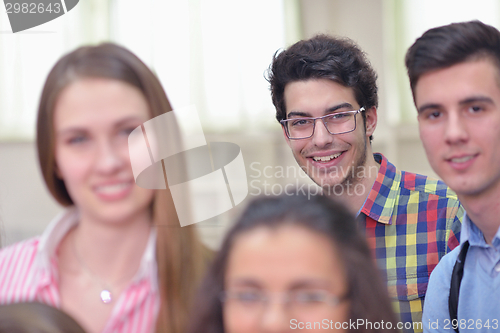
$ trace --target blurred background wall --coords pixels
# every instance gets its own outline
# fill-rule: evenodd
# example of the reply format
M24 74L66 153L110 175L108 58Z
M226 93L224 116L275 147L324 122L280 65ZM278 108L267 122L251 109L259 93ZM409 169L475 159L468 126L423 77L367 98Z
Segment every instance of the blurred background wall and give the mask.
M48 72L59 57L81 45L112 41L128 47L157 73L175 109L194 104L200 116L207 141L232 141L242 148L249 184L249 199L260 194L279 194L288 183L314 186L297 167L275 119L265 74L275 52L301 39L322 33L349 37L358 43L367 55L378 74L379 95L378 124L373 144L374 150L385 154L391 162L401 169L435 176L428 164L419 139L415 112L403 62L405 51L420 34L432 27L465 20L479 19L498 28L500 24L500 0L386 0L142 0L82 0L75 8L58 19L23 32L12 34L5 10L0 11L0 241L3 246L39 234L61 209L48 193L41 179L34 142L36 110L42 86ZM242 205L226 213L197 225L208 245L215 247Z

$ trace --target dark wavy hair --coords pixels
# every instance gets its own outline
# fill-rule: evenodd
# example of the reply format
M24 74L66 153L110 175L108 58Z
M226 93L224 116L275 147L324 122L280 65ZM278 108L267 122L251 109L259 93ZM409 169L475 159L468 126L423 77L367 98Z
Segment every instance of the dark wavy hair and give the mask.
M357 103L367 109L378 106L377 86L376 82L377 76L366 56L356 43L347 38L338 38L325 35L318 35L310 39L300 41L280 52L276 52L267 73L267 78L269 82L273 103L276 109L276 117L278 121L286 119L286 107L284 99L284 91L287 84L292 82L313 79L327 79L353 89ZM364 124L366 121L366 115L362 113Z
M396 328L396 318L392 310L386 286L383 282L372 258L367 243L358 229L354 217L343 207L326 196L317 196L296 195L292 196L261 197L251 202L242 215L226 236L221 248L206 276L197 296L194 310L191 316L192 320L188 333L223 333L223 309L219 296L224 289L224 280L231 251L241 235L260 227L275 229L284 226L295 225L327 237L339 253L341 263L345 267L348 295L351 304L349 316L351 320L362 319L373 322L391 322ZM393 330L373 329L359 330L359 332L388 332Z
M45 304L39 303L15 303L17 304L0 305L0 333L63 333L67 332L78 333L85 333L85 331L69 314Z
M415 88L418 81L422 75L428 72L449 67L462 62L471 61L481 59L491 59L497 68L500 70L500 32L494 27L485 24L475 19L474 21L455 23L431 29L427 31L419 38L414 43L408 50L406 54L405 62L413 96L415 100Z

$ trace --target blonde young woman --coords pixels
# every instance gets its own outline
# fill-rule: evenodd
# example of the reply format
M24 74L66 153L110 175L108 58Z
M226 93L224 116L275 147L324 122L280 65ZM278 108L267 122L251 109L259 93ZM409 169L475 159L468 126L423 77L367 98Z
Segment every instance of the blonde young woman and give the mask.
M67 209L50 224L42 236L19 243L0 251L0 304L21 302L38 301L60 308L72 316L89 332L184 332L192 294L203 263L203 251L193 227L180 227L169 190L145 190L135 184L128 151L128 136L131 131L148 120L171 110L171 106L156 76L132 52L113 44L103 44L95 47L82 47L61 58L48 75L40 101L37 124L37 144L40 167L48 189L55 199Z

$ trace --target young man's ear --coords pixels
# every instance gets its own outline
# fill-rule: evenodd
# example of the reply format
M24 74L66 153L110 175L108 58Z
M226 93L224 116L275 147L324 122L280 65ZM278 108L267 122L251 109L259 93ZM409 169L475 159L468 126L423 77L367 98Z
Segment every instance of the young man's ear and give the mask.
M366 135L367 137L372 136L374 132L377 124L377 110L375 106L374 106L364 111L366 116L366 127L365 125L366 131Z

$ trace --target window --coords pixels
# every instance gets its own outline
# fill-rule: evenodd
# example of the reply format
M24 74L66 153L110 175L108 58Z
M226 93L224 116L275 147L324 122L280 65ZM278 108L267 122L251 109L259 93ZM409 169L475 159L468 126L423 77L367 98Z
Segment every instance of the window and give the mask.
M274 109L264 75L275 51L285 46L284 0L233 1L229 0L191 0L187 1L167 0L145 0L140 2L129 0L87 0L81 2L71 11L59 18L37 27L15 34L11 33L7 15L3 9L0 14L0 103L0 140L30 140L34 137L37 106L44 81L50 69L62 55L81 45L109 40L119 43L132 50L156 72L162 82L174 108L195 105L207 130L241 130L274 123Z

